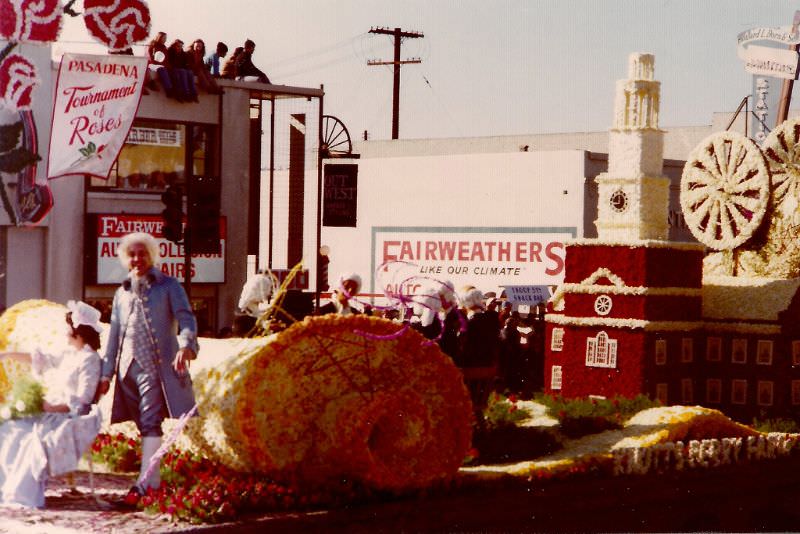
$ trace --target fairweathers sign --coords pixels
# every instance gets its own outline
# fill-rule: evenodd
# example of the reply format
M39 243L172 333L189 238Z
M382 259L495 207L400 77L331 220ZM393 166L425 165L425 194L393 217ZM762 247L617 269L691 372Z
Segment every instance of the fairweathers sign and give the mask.
M165 239L162 232L163 222L160 216L144 215L92 214L97 221L88 228L93 228L94 251L96 268L96 284L118 284L128 275L118 259L118 248L121 237L132 232L145 232L154 236L158 242L161 257L158 267L162 272L183 281L185 268L183 246L171 242ZM196 283L225 283L225 260L226 220L223 216L220 221L221 253L215 254L193 254L191 260L191 282Z
M115 55L103 56L71 54L63 54L56 87L48 165L48 178L78 174L96 176L105 179L118 155L131 127L141 98L142 86L147 70L147 58L139 56Z
M577 229L573 227L540 228L422 228L379 227L372 230L373 277L374 292L381 293L386 291L413 294L425 285L425 279L452 282L457 290L466 285L472 285L485 292L494 291L499 294L503 285L556 285L564 281L565 241L576 237Z

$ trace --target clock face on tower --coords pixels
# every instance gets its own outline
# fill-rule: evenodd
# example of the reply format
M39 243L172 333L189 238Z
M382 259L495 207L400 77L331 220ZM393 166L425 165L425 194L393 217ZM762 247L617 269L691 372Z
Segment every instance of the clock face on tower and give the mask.
M625 192L621 189L618 189L612 193L609 198L609 203L612 209L617 212L621 213L627 210L628 204L628 198Z

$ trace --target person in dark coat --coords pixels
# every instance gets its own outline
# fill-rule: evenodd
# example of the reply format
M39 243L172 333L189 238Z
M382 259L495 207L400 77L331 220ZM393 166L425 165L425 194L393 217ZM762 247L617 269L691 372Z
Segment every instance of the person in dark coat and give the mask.
M252 40L247 39L244 44L244 48L242 52L237 58L236 62L237 78L243 80L248 77L256 77L258 82L267 84L271 83L267 75L255 66L252 61L252 55L255 49L255 44Z
M462 296L462 303L465 307L467 316L466 327L459 337L460 347L460 353L456 362L457 366L461 368L464 374L466 384L471 396L476 420L480 426L483 420L483 410L486 406L490 392L494 388L497 376L500 345L498 316L496 312L484 310L483 292L473 287Z

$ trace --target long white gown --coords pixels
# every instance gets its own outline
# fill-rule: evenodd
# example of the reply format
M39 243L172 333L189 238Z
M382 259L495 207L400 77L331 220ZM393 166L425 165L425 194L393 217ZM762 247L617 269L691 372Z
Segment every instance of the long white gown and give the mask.
M70 413L49 413L38 416L6 421L0 425L0 505L22 506L39 508L44 507L44 493L47 476L56 476L76 469L79 459L95 438L100 429L102 418L97 406L92 406L88 415L79 415L82 410L91 403L99 381L101 364L99 354L86 345L80 350L71 349L58 356L48 355L36 350L32 355L33 374L45 385L45 399L52 404L65 404L70 407Z

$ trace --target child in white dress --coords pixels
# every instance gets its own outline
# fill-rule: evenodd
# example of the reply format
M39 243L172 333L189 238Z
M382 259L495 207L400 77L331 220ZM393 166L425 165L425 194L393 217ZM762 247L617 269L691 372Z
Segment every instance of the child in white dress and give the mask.
M59 355L49 355L37 350L32 353L10 352L0 354L0 359L10 359L30 364L33 376L44 385L43 414L11 420L0 420L0 505L24 506L40 508L44 506L44 490L48 474L54 476L75 470L81 456L95 438L100 429L101 419L99 411L92 407L100 377L101 363L97 351L100 346L100 311L82 302L69 301L66 318L68 329L67 337L68 349Z

